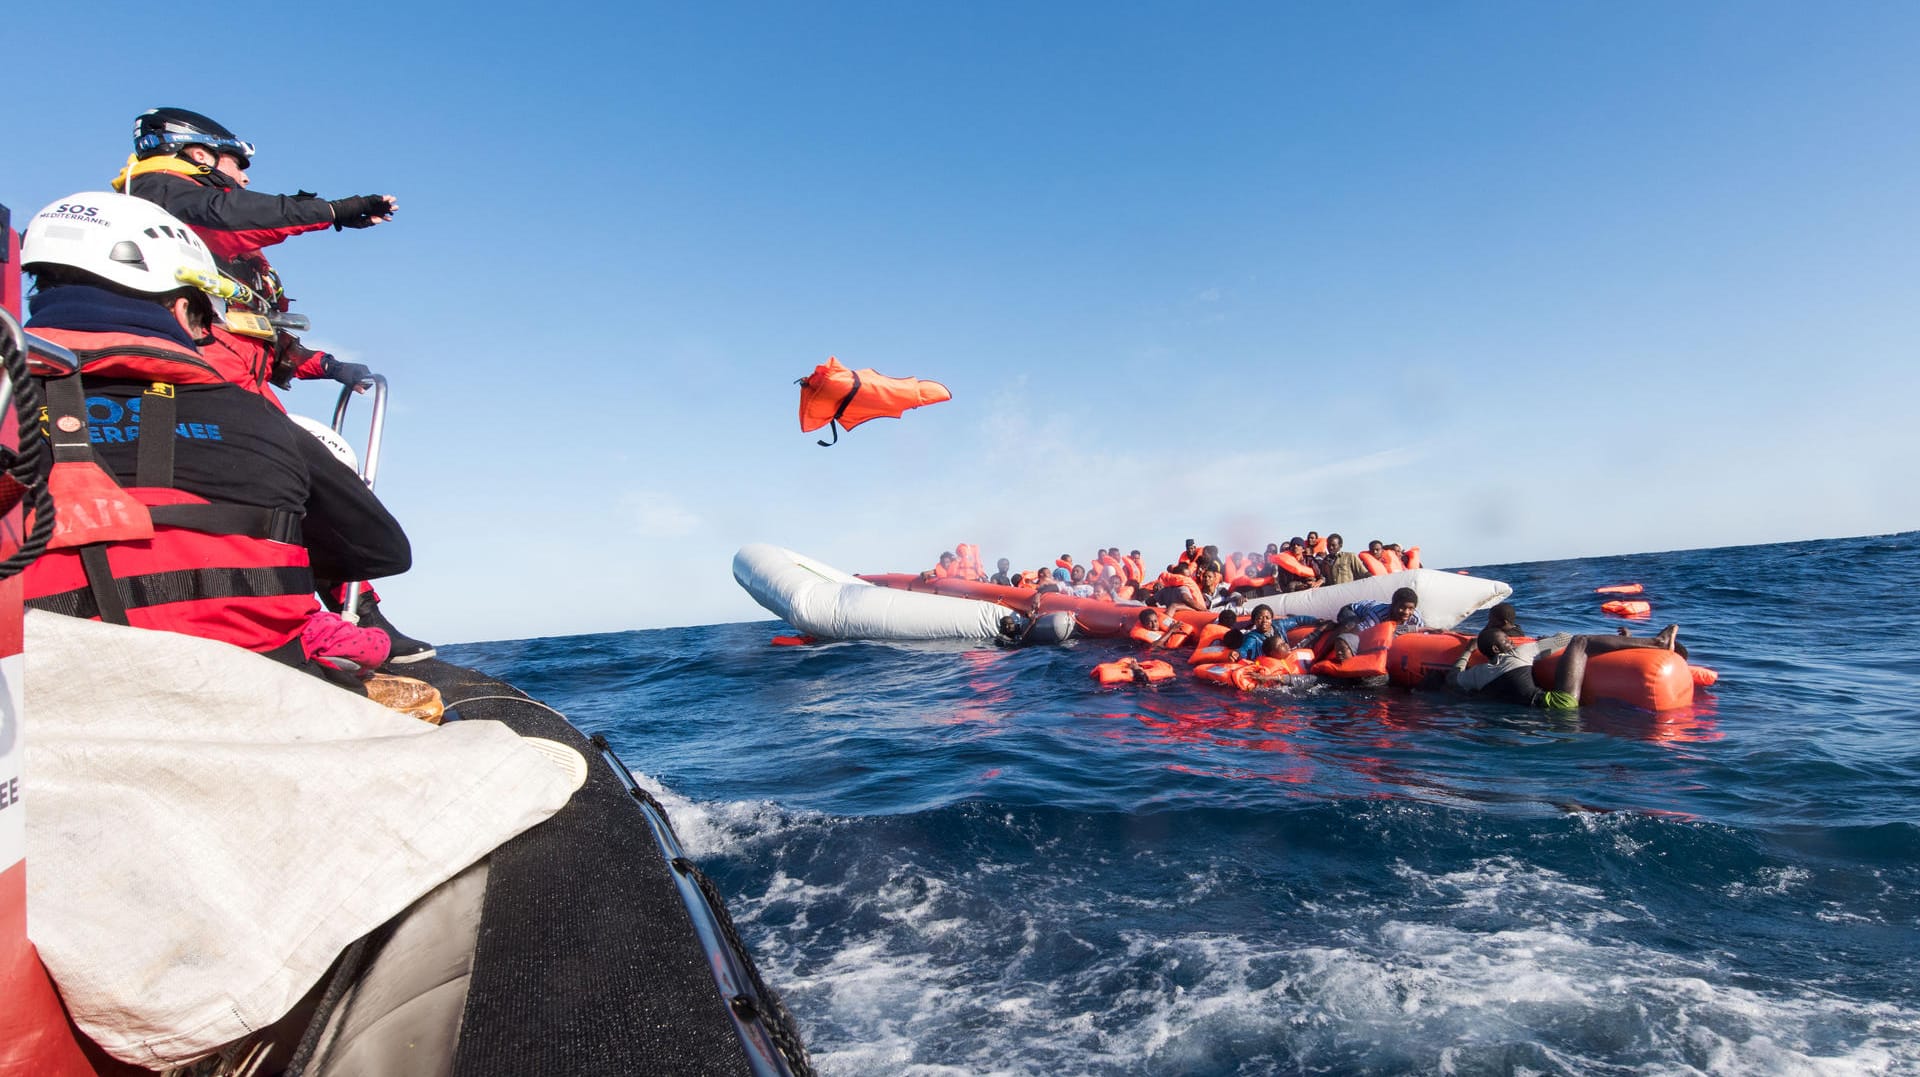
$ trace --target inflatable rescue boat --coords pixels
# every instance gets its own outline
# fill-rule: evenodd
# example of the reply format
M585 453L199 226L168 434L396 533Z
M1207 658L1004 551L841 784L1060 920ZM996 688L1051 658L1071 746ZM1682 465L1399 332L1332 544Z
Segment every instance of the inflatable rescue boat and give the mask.
M733 578L757 603L802 632L818 640L879 640L883 641L988 640L999 636L999 620L1009 611L988 601L880 587L794 551L758 542L739 549L733 561Z

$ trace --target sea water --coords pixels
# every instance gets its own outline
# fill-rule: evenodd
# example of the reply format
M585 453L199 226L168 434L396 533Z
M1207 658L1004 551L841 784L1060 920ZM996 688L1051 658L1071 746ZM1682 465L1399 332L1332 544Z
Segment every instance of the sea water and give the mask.
M1157 688L1099 689L1088 671L1132 647L1103 640L1027 650L865 643L772 647L773 622L471 645L447 650L557 706L611 743L666 799L685 844L720 885L765 974L797 1016L823 1074L1920 1074L1920 533L1882 537L1481 567L1475 573L1511 582L1526 630L1612 631L1594 587L1640 581L1656 615L1639 633L1676 621L1695 661L1722 675L1689 709L1655 715L1607 705L1561 714L1407 689L1234 692L1181 679Z

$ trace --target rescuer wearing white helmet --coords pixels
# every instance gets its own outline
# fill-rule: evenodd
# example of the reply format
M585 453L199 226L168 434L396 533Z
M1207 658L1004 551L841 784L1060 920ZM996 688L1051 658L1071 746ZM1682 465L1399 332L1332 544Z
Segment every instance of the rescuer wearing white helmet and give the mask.
M36 365L47 400L47 429L57 463L49 482L59 521L56 544L23 574L28 605L47 611L219 639L328 676L333 671L316 659L344 657L368 667L386 660L388 637L326 615L313 595L313 571L346 578L392 575L410 567L410 551L403 531L356 475L266 400L224 379L197 349L214 313L205 290L220 285L206 244L190 228L147 201L108 192L80 192L47 205L27 226L20 261L36 282L27 329L74 352L82 360L78 374Z

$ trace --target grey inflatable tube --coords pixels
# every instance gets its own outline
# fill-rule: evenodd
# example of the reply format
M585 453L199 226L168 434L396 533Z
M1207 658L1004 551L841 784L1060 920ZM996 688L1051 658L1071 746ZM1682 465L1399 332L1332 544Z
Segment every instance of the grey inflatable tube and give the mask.
M1074 615L1070 612L1063 611L1039 615L1022 640L1022 644L1055 644L1064 642L1072 636L1075 626Z

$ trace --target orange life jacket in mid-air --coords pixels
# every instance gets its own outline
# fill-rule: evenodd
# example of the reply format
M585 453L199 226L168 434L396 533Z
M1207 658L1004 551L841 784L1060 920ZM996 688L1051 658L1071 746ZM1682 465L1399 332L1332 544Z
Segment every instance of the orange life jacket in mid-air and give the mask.
M830 357L827 363L817 366L811 374L797 382L801 387L799 417L802 432L811 432L823 426L833 426L833 441L819 441L823 447L836 443L840 429L849 430L873 418L901 416L906 410L950 400L951 392L942 383L914 378L894 378L881 375L870 368L851 370Z

